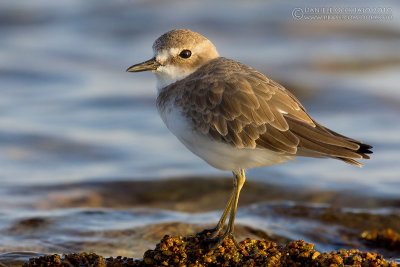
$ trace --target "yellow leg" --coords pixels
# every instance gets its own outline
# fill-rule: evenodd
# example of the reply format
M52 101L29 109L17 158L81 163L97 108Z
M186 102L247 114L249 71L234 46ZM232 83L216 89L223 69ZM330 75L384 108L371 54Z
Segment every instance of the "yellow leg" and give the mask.
M238 248L238 244L234 238L233 234L234 230L234 223L237 207L238 200L239 198L240 192L245 182L245 173L243 169L238 171L233 171L234 181L234 186L232 194L230 199L221 217L221 218L216 227L211 238L207 239L204 244L206 249L210 250L214 249L220 245L226 237L230 237ZM222 228L227 218L229 212L230 215L227 229L221 237L214 238Z
M222 214L218 223L215 228L210 229L206 229L196 234L197 235L202 235L207 233L211 233L212 234L208 237L210 238L214 238L219 234L222 229L229 214L231 210L232 202L234 194L234 190L233 190L224 210L223 214Z
M234 195L234 190L231 194L231 195L223 213L217 225L213 230L212 228L213 232L212 235L209 237L212 238L216 237L223 227L228 216L231 210L233 197Z
M226 231L223 235L224 238L228 236L231 237L237 247L238 247L238 244L234 238L233 234L234 232L234 224L236 213L238 201L240 193L241 190L245 182L245 174L244 170L240 170L239 172L233 172L234 178L234 198L232 204L227 230Z

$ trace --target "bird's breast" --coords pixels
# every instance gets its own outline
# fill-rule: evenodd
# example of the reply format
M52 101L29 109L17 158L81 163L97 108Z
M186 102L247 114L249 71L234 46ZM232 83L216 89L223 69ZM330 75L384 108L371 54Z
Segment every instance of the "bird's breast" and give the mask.
M176 98L180 96L175 87L165 87L159 91L157 98L157 108L160 115L163 121L169 130L175 135L179 138L182 133L190 130L189 124L186 122L187 120L183 114L182 108L176 105Z

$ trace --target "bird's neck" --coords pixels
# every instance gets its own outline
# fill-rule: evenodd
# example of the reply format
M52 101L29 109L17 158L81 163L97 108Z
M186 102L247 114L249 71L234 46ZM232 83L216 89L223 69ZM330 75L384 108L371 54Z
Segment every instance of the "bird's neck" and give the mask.
M185 78L189 75L193 73L196 69L193 69L181 68L171 65L169 66L162 66L160 67L155 71L154 72L157 78L157 88L158 94L159 94L161 90L169 85Z

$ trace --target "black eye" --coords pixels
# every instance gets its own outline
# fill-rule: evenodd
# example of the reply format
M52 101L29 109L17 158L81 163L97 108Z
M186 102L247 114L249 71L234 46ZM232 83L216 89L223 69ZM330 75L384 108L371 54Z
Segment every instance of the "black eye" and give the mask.
M178 55L182 58L186 58L185 59L190 57L192 53L191 52L190 50L182 50L180 54Z

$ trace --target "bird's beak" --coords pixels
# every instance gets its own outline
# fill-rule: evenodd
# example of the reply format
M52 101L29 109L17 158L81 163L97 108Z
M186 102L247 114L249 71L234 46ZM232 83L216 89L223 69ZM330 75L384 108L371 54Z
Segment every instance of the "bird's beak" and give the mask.
M125 71L129 72L140 72L144 71L155 70L161 65L160 63L156 61L155 57L151 59L141 63L136 64L130 67Z

